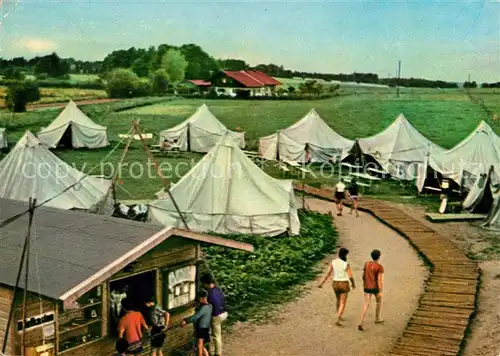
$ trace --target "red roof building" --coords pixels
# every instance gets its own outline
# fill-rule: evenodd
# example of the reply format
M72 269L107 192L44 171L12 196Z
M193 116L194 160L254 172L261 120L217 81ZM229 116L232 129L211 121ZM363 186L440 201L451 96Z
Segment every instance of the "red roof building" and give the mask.
M187 81L197 86L206 87L211 86L211 83L207 81L201 80L189 80Z
M275 79L260 71L248 70L243 70L239 71L221 71L213 75L210 79L212 86L216 88L217 92L221 94L225 94L229 96L234 96L238 94L245 94L242 96L263 96L272 95L276 86L281 85L281 83Z

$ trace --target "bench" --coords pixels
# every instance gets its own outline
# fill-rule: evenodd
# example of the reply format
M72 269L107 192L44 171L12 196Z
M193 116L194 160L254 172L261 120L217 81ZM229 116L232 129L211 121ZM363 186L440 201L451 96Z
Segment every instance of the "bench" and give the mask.
M366 179L372 181L379 181L382 179L377 177L376 177L363 173L351 173L351 176L360 177L358 178Z
M123 139L124 138L131 138L131 137L135 140L141 141L141 135L137 134L132 135L128 134L118 134L119 138ZM151 133L143 133L142 135L142 139L151 139L153 138L153 134Z
M344 162L343 161L342 166L355 169L363 169L363 166L356 166L352 164Z

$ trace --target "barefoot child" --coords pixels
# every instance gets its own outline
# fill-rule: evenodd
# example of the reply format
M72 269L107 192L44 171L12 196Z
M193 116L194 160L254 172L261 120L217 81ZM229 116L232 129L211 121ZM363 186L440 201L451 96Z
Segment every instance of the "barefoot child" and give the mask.
M351 290L349 283L350 280L353 289L355 288L355 284L351 268L347 262L347 256L350 251L345 248L341 248L338 254L338 258L332 261L324 278L318 287L321 288L326 281L333 273L333 281L332 285L336 296L337 304L337 319L336 326L342 326L341 322L343 321L342 317L346 306L348 295Z
M364 287L364 303L360 322L358 326L359 331L363 331L363 322L373 296L376 298L376 314L375 323L380 324L384 322L381 318L381 310L382 296L383 280L384 268L379 262L379 260L381 253L378 249L371 252L372 261L365 262L363 277Z
M352 202L351 208L349 214L353 214L352 213L354 209L357 217L359 217L358 207L359 189L358 185L355 179L353 179L348 189L349 195L351 199L351 204Z
M199 293L199 299L200 307L196 314L190 317L183 320L181 324L182 327L190 323L194 323L196 340L197 350L197 356L209 356L208 351L205 346L210 342L210 326L212 317L213 307L208 302L208 292L204 290Z
M341 216L342 215L343 205L343 201L345 198L345 191L346 187L344 183L344 180L341 178L339 182L335 185L335 188L334 195L337 207L337 216Z

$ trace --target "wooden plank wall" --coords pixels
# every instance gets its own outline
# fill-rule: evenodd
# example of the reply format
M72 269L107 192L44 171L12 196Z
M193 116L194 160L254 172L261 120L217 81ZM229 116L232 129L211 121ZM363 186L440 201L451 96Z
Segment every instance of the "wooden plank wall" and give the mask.
M6 330L8 318L12 301L13 295L13 290L2 286L0 286L0 352L6 334ZM15 328L11 327L9 333L9 338L10 342L7 343L7 347L6 352L8 354L13 354L12 347L13 340L14 334L14 329Z
M428 260L432 267L425 291L419 302L418 309L411 318L404 332L392 349L389 355L398 356L454 356L459 355L463 347L466 332L474 315L480 274L477 263L468 259L449 239L441 235L399 209L390 206L384 202L364 198L360 205L360 210L365 210L408 239L413 246ZM333 194L332 190L316 188L296 183L295 189L330 201Z

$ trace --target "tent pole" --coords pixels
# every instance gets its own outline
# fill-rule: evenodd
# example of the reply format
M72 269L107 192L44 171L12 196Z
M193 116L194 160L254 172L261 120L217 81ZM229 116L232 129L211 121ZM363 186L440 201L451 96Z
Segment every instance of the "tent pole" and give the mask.
M187 151L190 152L191 152L191 137L190 133L191 135L190 128L190 124L188 121L187 128Z
M186 230L190 230L180 210L180 209L169 188L169 183L162 174L158 164L151 153L147 145L138 125L137 121L133 120L133 127L134 131L138 134L143 144L144 150L148 156L149 159L154 163L157 173L162 180L164 184L166 190L175 207L175 208L179 215L186 229Z
M280 130L278 130L277 133L277 140L276 155L276 159L279 163L280 157L280 151L279 147L280 143Z
M29 268L30 238L31 240L31 229L33 221L34 212L34 208L36 204L36 197L33 201L30 197L29 204L29 220L28 231L26 239L26 259L25 278L23 304L22 318L23 322L22 335L22 350L21 354L26 356L26 346L25 329L26 325L25 322L27 315L27 292L28 288Z
M6 350L7 345L7 341L9 338L9 334L12 318L13 318L14 308L16 300L16 296L19 288L19 284L23 267L26 254L28 247L28 243L31 230L32 218L34 210L33 208L36 204L32 204L32 197L29 200L29 209L30 217L27 236L26 235L20 262L16 279L16 283L14 289L9 314L7 321L6 329L2 347L2 354L4 354ZM24 322L23 324L23 330L24 328Z

